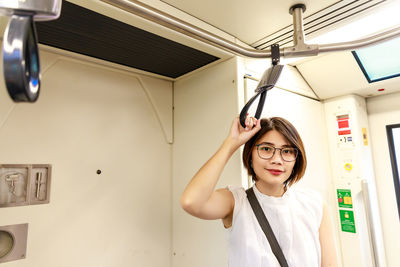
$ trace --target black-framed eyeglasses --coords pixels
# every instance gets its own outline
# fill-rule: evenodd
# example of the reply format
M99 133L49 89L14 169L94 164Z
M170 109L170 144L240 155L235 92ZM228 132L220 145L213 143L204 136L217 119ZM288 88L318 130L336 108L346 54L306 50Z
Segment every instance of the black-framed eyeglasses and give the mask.
M283 160L287 162L290 162L295 161L298 155L298 150L297 148L287 147L281 148L277 148L269 144L263 143L255 145L257 149L258 156L263 159L269 159L273 157L276 151L276 150L280 150L280 155Z

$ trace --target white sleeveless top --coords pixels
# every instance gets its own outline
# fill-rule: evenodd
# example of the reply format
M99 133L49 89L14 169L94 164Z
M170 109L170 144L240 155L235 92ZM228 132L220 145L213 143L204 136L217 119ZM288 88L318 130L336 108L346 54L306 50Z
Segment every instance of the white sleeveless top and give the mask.
M255 186L253 186L255 194L266 216L278 242L284 254L289 267L317 267L321 266L321 251L319 239L319 228L321 223L323 206L322 199L319 193L311 189L293 188L289 188L285 194L281 197L273 197L262 194ZM229 260L228 267L280 267L279 263L272 251L268 241L258 222L248 201L246 193L244 188L228 186L228 188L233 194L235 201L232 223L232 227L228 228L229 234L228 246Z

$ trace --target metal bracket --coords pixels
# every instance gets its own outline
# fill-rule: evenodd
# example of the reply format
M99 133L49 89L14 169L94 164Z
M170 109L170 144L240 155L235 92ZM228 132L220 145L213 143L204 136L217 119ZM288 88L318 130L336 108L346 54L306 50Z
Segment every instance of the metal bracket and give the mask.
M279 64L280 60L280 55L279 44L274 44L272 45L271 46L271 53L272 65L276 65Z

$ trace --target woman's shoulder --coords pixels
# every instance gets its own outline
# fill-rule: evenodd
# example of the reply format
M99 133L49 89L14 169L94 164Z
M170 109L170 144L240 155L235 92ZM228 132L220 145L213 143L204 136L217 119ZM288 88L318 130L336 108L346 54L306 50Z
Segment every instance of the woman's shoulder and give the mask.
M230 185L229 185L225 188L228 190L232 193L235 199L235 200L239 200L247 197L247 196L246 192L244 188L240 186Z
M249 217L245 215L245 211L249 209L247 208L246 208L248 204L247 199L246 189L240 186L236 186L230 185L225 188L231 192L234 198L234 207L233 211L232 224L230 228L227 228L231 231L238 223L238 220L242 222L243 218L247 218ZM239 225L243 225L240 222Z

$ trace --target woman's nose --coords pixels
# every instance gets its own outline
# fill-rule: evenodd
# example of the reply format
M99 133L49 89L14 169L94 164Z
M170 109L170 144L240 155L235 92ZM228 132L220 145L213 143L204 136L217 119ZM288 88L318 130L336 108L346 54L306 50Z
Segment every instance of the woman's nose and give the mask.
M271 163L272 162L282 163L283 161L280 151L282 150L276 149L275 149L274 153L271 159Z

